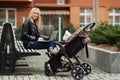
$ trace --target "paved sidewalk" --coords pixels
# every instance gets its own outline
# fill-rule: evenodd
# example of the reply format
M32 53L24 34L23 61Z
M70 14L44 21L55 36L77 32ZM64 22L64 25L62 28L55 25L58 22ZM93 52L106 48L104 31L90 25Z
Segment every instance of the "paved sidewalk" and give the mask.
M48 77L49 76L45 76L44 71L44 65L45 61L47 61L49 59L46 54L43 53L41 56L36 56L26 57L26 62L25 60L21 60L16 63L26 64L25 63L27 62L29 64L29 68L28 66L18 66L16 67L16 71L14 75L4 75L2 76L1 74L0 79L1 80L74 80L72 77L70 72L63 73L59 73L54 76ZM92 67L92 71L89 75L85 76L84 76L82 80L120 80L120 74L113 74L107 73L102 70L99 69L93 65L91 65Z

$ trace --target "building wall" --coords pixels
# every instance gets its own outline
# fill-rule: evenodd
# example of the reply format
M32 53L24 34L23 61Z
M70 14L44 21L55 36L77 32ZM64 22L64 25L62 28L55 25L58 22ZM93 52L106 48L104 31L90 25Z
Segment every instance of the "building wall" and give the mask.
M42 9L52 9L56 10L54 9L58 10L57 9L61 10L59 9L64 10L64 9L66 10L70 10L70 15L67 17L65 17L65 25L70 24L68 23L72 23L76 28L79 27L80 23L80 8L92 8L92 2L93 0L65 0L65 5L57 5L57 0L31 0L34 2L9 2L11 0L8 0L8 2L2 2L0 0L0 8L16 8L17 10L17 28L23 21L23 17L25 17L26 18L30 9L35 6L36 7L38 7ZM99 1L98 4L99 2L98 13L98 21L101 22L99 21L104 21L108 22L109 16L108 17L109 13L109 9L112 8L120 8L120 0L98 0ZM48 4L55 4L53 5L42 5L47 3ZM38 6L35 5L38 4ZM94 0L95 1L97 0Z
M23 17L27 17L29 11L34 5L33 6L34 2L29 2L25 1L27 2L22 1L24 2L20 1L12 1L12 2L9 0L7 1L2 1L4 2L0 1L0 8L15 8L16 10L16 29L21 25L23 21Z
M14 8L23 7L21 8L29 7L33 7L33 4L35 3L31 2L25 2L27 3L23 2L0 2L0 8L3 8L1 7L6 8L6 7L9 8Z
M75 28L78 28L80 25L80 8L91 8L92 4L92 0L71 0L70 13L70 22L73 24Z
M80 21L79 17L80 19L80 14L76 14L79 13L80 13L80 8L92 8L92 2L93 0L71 0L70 13L70 22L74 24L73 25L76 27L79 26ZM102 22L108 22L109 16L109 9L112 8L120 8L120 4L119 6L120 2L120 0L98 0L98 6L99 4L98 11L98 22L104 21ZM94 6L95 11L94 14L94 18L96 14L96 3ZM95 1L97 0L94 0Z
M109 9L106 7L99 7L98 10L99 8L98 16L99 14L98 19L98 21L101 22L101 21L104 22L108 22L109 16Z
M57 0L35 0L35 3L45 3L43 4L49 3L53 4L57 3Z
M70 23L72 23L73 24L75 28L79 27L80 21L80 8L75 6L73 7L71 7L70 10Z
M102 6L113 7L120 8L120 4L119 6L120 2L120 0L99 0L99 5Z
M24 18L27 18L30 10L32 8L17 8L17 29L23 22Z
M88 6L90 7L92 2L92 0L71 0L71 5L82 7L87 7L85 6L89 7Z

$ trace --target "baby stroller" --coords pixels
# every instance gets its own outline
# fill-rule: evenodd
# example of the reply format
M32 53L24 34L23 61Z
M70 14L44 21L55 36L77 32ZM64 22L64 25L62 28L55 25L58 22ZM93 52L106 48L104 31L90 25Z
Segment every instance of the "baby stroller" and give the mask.
M71 71L71 74L75 80L81 80L79 79L83 78L84 75L88 75L91 71L91 66L87 63L81 63L77 57L76 56L76 55L79 51L85 47L86 49L87 58L88 56L89 58L87 46L86 39L89 38L89 31L87 31L87 33L86 34L86 30L89 30L95 25L95 23L91 23L89 24L83 28L81 28L73 33L71 37L66 41L68 42L64 44L64 45L59 42L56 42L57 46L59 46L60 49L58 53L53 55L52 54L48 54L48 53L46 54L50 57L49 61L45 62L44 69L45 67L45 74L48 76L54 75L58 72L66 72ZM69 61L65 61L60 58L63 56ZM72 62L71 59L72 58L73 58L77 61L76 62ZM58 69L61 68L61 70Z

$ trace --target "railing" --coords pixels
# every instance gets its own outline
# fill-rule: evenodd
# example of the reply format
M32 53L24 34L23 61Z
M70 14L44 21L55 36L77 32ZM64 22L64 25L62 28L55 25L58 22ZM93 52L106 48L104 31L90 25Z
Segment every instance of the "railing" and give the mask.
M47 4L58 4L59 0L36 0L35 3L39 3L42 4L40 3ZM72 0L60 0L60 2L63 1L65 5L66 4L70 4L70 1Z
M0 2L32 2L32 0L0 0Z

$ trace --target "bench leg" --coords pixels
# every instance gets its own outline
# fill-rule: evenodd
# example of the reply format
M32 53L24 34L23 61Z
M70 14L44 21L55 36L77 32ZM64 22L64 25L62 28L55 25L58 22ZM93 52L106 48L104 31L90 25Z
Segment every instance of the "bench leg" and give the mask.
M3 50L1 53L1 63L0 61L1 69L1 73L5 73L6 69L5 70L6 66L6 54Z
M10 55L9 62L10 60L9 67L10 73L16 72L15 71L15 59L13 55L15 55L11 53Z

